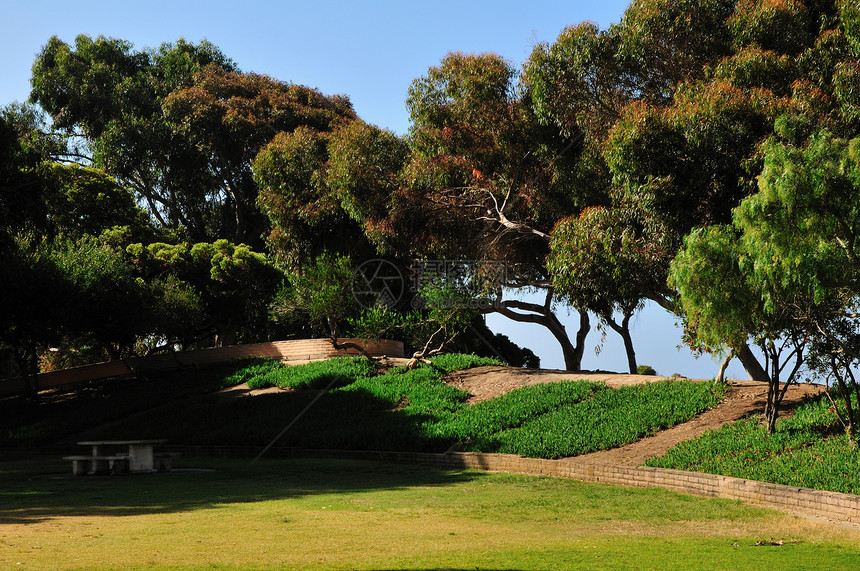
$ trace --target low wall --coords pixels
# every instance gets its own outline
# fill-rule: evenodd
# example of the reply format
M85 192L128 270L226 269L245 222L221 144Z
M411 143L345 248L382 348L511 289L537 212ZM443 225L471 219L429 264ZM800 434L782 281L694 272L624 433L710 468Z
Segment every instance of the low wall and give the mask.
M447 466L569 478L584 481L636 487L655 487L698 496L740 500L746 503L777 509L788 513L816 517L860 527L860 496L785 485L774 484L718 475L641 466L631 466L591 463L579 461L575 458L559 460L547 460L524 458L512 455L468 453L451 453L433 462Z
M279 358L285 361L298 360L316 360L345 355L357 355L361 353L356 349L335 349L330 339L303 339L231 346L218 348L207 348L193 351L168 353L145 357L106 362L39 374L38 383L41 390L63 385L101 379L131 377L138 371L155 370L174 370L223 362L238 358L255 357ZM338 339L339 344L352 343L363 346L370 355L404 357L404 347L401 341L384 340L369 342L358 339ZM0 395L24 393L24 381L19 379L0 380Z
M641 466L630 466L594 463L574 458L551 460L528 458L506 454L451 452L443 454L400 452L312 450L273 447L266 452L266 457L304 457L349 459L418 464L442 468L471 469L532 475L541 475L630 487L654 487L696 496L739 500L745 503L778 510L795 515L812 517L860 528L860 495L848 494L761 482L718 475ZM172 450L181 452L185 457L196 456L255 457L262 449L257 447L167 446Z

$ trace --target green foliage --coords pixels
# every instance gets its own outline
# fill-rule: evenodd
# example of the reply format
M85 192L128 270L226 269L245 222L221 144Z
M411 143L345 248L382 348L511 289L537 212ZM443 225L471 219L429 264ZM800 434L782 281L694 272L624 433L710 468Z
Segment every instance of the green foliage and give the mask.
M860 463L860 449L853 447L846 434L838 434L841 430L830 402L823 396L796 409L795 415L777 421L775 433L769 434L755 415L724 426L719 430L711 431L696 439L682 442L660 458L650 460L646 463L651 466L703 472L811 488L856 494L860 491L857 468Z
M340 120L356 118L350 103L342 96L329 97L307 87L279 81L253 73L243 73L213 45L205 41L197 45L182 41L139 52L124 40L79 35L72 46L53 36L39 53L33 67L32 98L50 114L57 128L83 133L88 148L93 149L95 162L145 199L149 212L163 227L182 232L182 239L198 242L226 239L258 246L267 221L256 205L258 188L252 176L251 160L279 132L289 133L302 125L325 132Z
M424 435L428 427L435 419L448 413L452 413L460 409L464 400L468 397L468 393L442 382L441 375L432 368L423 367L408 371L395 370L387 374L372 378L368 377L359 378L352 384L340 390L346 394L365 394L395 409L394 413L411 418L418 422L418 433Z
M681 306L689 327L695 331L696 340L717 349L724 344L738 346L745 342L758 323L761 306L756 304L755 294L747 285L745 277L739 268L739 247L736 234L730 226L713 226L694 230L684 239L684 245L671 264L669 284L678 290Z
M327 180L332 133L318 131L309 127L299 127L290 133L280 132L257 154L252 163L255 180L260 188L258 203L268 217L273 227L267 238L271 250L280 263L295 270L306 260L322 255L327 250L356 255L365 252L366 243L357 224L351 220L340 204L341 198Z
M563 407L525 422L521 425L498 433L487 439L491 444L481 446L482 450L545 458L557 458L577 455L627 444L657 431L685 421L721 400L724 389L714 383L695 383L688 381L663 381L653 383L596 391L591 399Z
M796 61L787 55L765 50L755 47L747 47L730 57L724 59L717 66L714 72L714 77L741 89L766 88L779 95L785 95L791 92L791 85L798 74Z
M56 230L75 237L79 237L85 234L97 236L106 230L120 226L128 228L129 233L138 240L149 239L155 234L149 224L148 215L137 205L133 193L127 189L120 187L114 179L102 171L91 167L54 163L41 166L40 172L46 181L46 186L52 190L46 197L50 223Z
M287 321L307 320L315 333L338 338L340 329L344 321L358 313L358 305L352 294L352 282L354 270L349 256L325 252L317 257L314 262L286 275L286 279L271 305L271 311L275 319Z
M403 333L404 328L408 329L413 323L420 319L420 315L416 312L405 313L393 311L386 306L375 306L363 310L358 316L348 318L347 336L353 338L372 340L376 341L383 338L399 338Z
M735 224L744 234L745 245L751 260L749 268L758 278L770 284L772 290L793 289L817 302L822 302L837 288L852 283L859 268L851 261L857 247L846 233L860 221L860 203L856 191L860 186L860 139L847 141L823 132L813 136L804 148L794 148L771 139L765 147L765 162L759 184L759 192L743 202L735 214ZM775 306L775 300L767 299L768 306Z
M234 344L240 334L245 336L245 340L258 340L262 335L268 315L268 305L283 275L264 255L243 244L235 244L223 239L210 243L187 243L170 244L158 242L145 245L138 243L129 245L126 250L140 276L150 283L154 294L162 300L157 311L164 320L157 323L160 332L179 339L193 338L209 331L216 333L222 345ZM175 320L169 313L177 310Z
M625 63L624 70L632 79L634 89L641 93L641 99L659 104L670 99L674 91L681 82L702 78L705 66L729 54L730 39L726 23L735 8L736 0L636 0L629 5L621 21L612 31L619 37L618 59Z
M393 133L359 121L353 121L333 134L329 150L331 158L327 174L327 183L336 192L343 210L356 222L364 227L367 236L381 253L391 247L384 226L401 185L401 173L408 160L410 150L406 140Z
M260 357L256 358L238 359L234 360L229 363L229 372L223 376L222 386L229 387L246 383L252 383L255 385L250 388L261 388L265 386L278 386L274 384L266 384L261 380L272 373L276 373L286 366L278 359Z
M810 33L812 29L809 12L804 4L798 0L788 0L777 2L763 2L759 0L741 0L727 23L732 35L733 42L736 47L756 46L765 50L772 50L791 55L796 55L809 44L812 38Z
M376 371L373 363L362 357L336 357L328 360L299 365L288 365L274 359L257 361L233 374L230 381L247 382L250 388L257 389L271 386L286 389L322 389L332 380L340 379L347 384L356 379L375 375Z
M847 38L852 44L856 54L860 54L860 6L851 0L837 0L840 12L840 22Z
M492 450L494 436L503 431L514 428L541 416L557 410L562 407L576 404L590 398L597 392L606 388L603 384L583 381L563 381L516 389L491 400L479 402L462 410L447 423L443 424L438 430L446 432L459 441L470 442L470 447L477 450Z
M650 366L646 365L638 365L636 373L640 375L655 375L657 374L654 368Z

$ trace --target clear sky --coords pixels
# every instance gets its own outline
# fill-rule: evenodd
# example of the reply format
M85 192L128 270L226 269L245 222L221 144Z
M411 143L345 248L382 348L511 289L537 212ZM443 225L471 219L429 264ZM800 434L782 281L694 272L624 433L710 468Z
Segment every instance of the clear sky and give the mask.
M539 42L552 42L564 27L588 20L604 28L620 20L628 0L434 0L348 1L344 0L282 1L269 0L205 1L92 1L0 0L0 105L28 99L31 67L36 54L53 34L70 44L78 34L126 39L138 50L183 38L194 43L204 38L216 45L242 69L317 88L326 94L347 94L363 120L405 135L409 124L404 102L411 80L423 75L449 51L498 53L518 66ZM640 364L650 364L661 374L679 373L693 378L712 378L718 366L708 358L694 360L686 349L677 350L681 335L673 318L660 308L649 307L635 318L633 333ZM512 323L494 316L488 322L492 329L537 352L545 368L562 368L563 362L557 343L539 327ZM602 334L592 330L583 366L589 369L626 371L626 361L617 334L609 330L599 358L593 351ZM561 316L573 335L578 319L560 307ZM733 378L746 376L735 362L728 372Z

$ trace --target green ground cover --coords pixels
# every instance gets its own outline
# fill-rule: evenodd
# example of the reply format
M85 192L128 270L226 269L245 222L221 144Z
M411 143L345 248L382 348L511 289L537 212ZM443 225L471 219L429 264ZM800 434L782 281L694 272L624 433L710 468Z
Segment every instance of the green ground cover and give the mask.
M802 405L790 416L777 420L776 433L768 435L757 416L752 416L707 433L698 438L680 443L661 458L649 460L647 464L651 466L703 472L789 485L856 494L860 493L860 450L852 446L833 413L830 402L822 397Z
M527 387L475 407L465 404L469 394L443 382L448 371L497 361L461 355L435 358L432 365L409 370L399 367L378 375L365 358L342 358L296 366L285 366L277 362L255 359L236 363L233 371L223 376L222 384L246 382L255 387L277 386L294 390L233 399L214 394L169 403L153 411L87 433L87 438L163 438L175 443L219 445L267 445L292 419L299 418L278 443L282 446L335 449L431 451L441 452L458 442L468 450L515 453L533 457L556 458L620 445L685 420L718 402L724 393L718 384L683 381L666 381L613 390L603 384L575 381Z
M860 532L725 500L697 498L657 489L631 489L559 479L365 462L322 460L264 460L256 463L186 457L177 461L178 471L160 475L104 478L43 477L69 468L55 459L30 458L0 463L0 568L31 569L535 569L684 569L852 569L860 559ZM193 467L212 471L184 471Z

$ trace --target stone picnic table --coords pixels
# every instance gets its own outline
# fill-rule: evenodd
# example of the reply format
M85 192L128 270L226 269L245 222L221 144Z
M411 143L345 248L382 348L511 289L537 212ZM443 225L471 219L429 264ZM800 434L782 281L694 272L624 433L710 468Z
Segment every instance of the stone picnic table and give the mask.
M171 459L178 455L174 453L155 452L155 446L165 444L166 440L114 440L80 441L78 445L91 447L91 455L64 456L64 459L73 461L72 470L75 475L88 475L91 470L93 474L143 473L157 471L166 472L171 470Z

